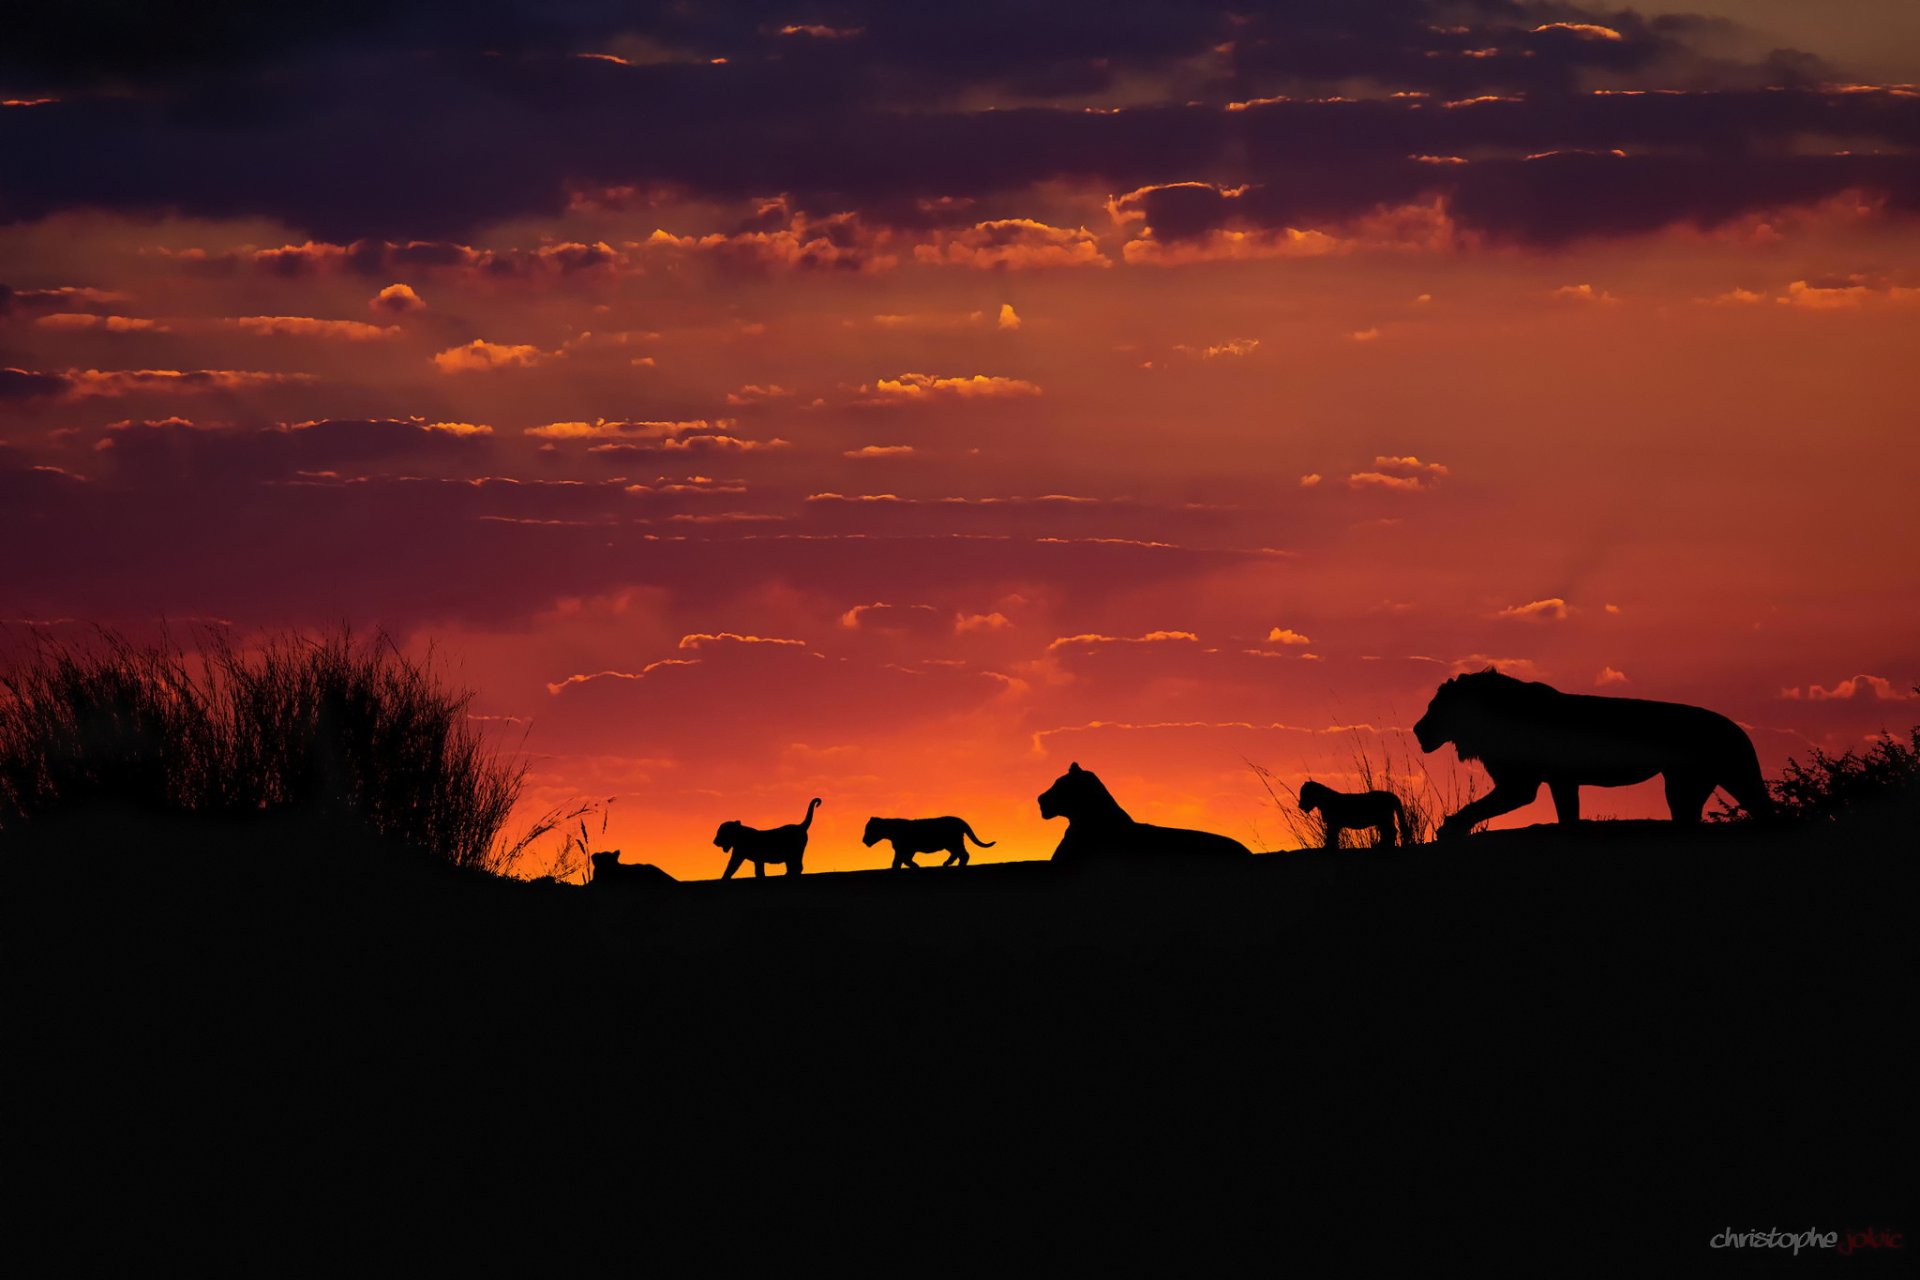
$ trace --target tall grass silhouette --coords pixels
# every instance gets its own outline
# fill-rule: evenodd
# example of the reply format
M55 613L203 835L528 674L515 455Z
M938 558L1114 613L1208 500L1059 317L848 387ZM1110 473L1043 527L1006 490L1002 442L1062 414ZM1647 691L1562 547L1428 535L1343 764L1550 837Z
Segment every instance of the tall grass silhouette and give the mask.
M191 656L171 637L142 644L105 629L76 642L35 635L0 664L0 828L89 811L241 817L283 814L339 836L370 835L408 846L454 866L504 874L532 841L586 810L549 813L513 842L502 835L525 780L525 768L496 755L465 713L473 694L446 688L428 659L415 663L382 635L361 641L345 628L319 637L285 634L242 649L224 631L201 631Z

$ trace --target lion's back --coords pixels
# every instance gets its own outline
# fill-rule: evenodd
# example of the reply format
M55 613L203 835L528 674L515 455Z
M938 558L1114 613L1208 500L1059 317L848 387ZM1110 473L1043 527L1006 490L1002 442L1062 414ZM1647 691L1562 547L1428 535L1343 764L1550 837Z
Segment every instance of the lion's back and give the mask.
M1489 712L1478 729L1475 755L1486 757L1523 756L1547 763L1581 768L1646 767L1669 763L1706 762L1740 758L1752 752L1751 741L1735 722L1717 712L1689 704L1560 692L1542 687L1549 696L1530 696Z
M875 819L877 837L890 840L900 849L910 848L915 852L929 852L950 847L961 840L966 825L961 818L951 816L915 819Z

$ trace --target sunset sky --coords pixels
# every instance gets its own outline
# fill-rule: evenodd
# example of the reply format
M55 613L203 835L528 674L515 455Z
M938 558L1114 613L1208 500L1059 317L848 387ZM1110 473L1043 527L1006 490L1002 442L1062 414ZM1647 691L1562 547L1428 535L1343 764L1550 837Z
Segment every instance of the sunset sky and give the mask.
M1705 703L1748 726L1766 767L1919 722L1920 8L1907 0L1699 0L1626 9L1524 0L1035 4L366 2L286 9L228 0L167 18L163 6L67 2L10 17L0 59L0 615L12 643L39 627L379 628L440 662L500 744L531 762L527 814L574 797L614 800L605 845L688 878L719 874L718 822L791 823L818 794L809 870L886 865L858 842L866 817L960 814L1005 857L1045 856L1061 836L1033 798L1077 760L1141 820L1211 828L1267 849L1293 842L1254 770L1348 786L1356 752L1418 756L1408 731L1441 679L1489 664L1566 690ZM1586 795L1589 816L1664 814L1657 785ZM1441 781L1485 782L1444 752L1424 760ZM1545 799L1500 825L1550 817Z

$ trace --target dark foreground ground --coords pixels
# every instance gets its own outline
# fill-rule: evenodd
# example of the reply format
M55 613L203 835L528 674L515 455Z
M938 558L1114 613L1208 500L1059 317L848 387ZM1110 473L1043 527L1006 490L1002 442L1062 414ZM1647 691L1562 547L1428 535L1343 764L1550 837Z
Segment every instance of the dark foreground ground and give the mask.
M1489 1272L1572 1273L1598 1257L1622 1274L1689 1274L1722 1262L1813 1263L1709 1249L1719 1230L1912 1228L1912 853L1886 838L1617 824L1512 832L1394 853L1282 854L1183 874L1124 867L1065 873L1042 862L593 890L477 880L280 833L102 822L0 839L9 1241L54 1244L76 1267L98 1256L237 1270L318 1261L384 1270L446 1270L463 1258L552 1270L579 1256L680 1275L748 1261L779 1271L1268 1271L1327 1257L1359 1273L1424 1274L1467 1258Z

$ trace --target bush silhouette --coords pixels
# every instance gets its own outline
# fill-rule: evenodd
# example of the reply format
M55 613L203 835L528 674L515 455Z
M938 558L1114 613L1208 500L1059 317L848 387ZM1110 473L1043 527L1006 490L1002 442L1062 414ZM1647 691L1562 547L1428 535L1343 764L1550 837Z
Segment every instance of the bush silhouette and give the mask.
M285 634L243 651L222 632L206 631L191 658L171 638L143 645L106 630L78 644L36 636L0 673L0 825L9 827L89 810L233 817L284 814L343 835L363 833L405 844L455 866L503 872L527 842L509 846L499 837L522 787L523 770L496 758L464 714L472 695L445 689L427 663L415 664L383 637L361 643L346 629L319 638Z
M1815 747L1805 763L1790 756L1780 777L1767 783L1781 815L1793 820L1821 823L1861 819L1890 821L1909 830L1920 817L1920 725L1909 730L1904 743L1898 735L1883 733L1863 754L1851 750L1836 756Z

